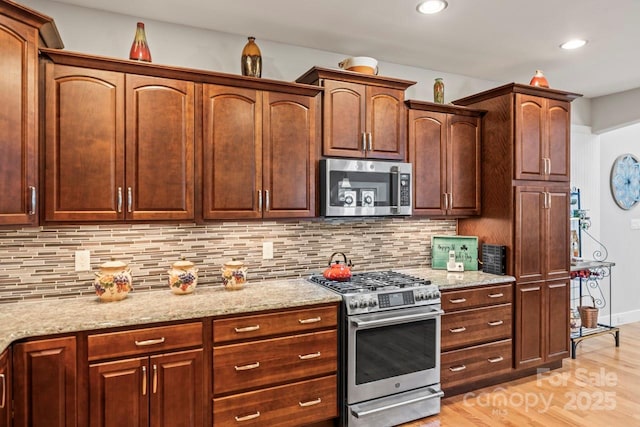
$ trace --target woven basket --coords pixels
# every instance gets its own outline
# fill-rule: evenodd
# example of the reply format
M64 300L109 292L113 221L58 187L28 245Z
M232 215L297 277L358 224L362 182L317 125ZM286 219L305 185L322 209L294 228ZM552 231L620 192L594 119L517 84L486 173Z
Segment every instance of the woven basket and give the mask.
M592 296L588 296L592 299L593 306L579 306L578 310L580 314L582 325L582 327L587 328L597 328L598 312L598 308L595 307L595 298Z

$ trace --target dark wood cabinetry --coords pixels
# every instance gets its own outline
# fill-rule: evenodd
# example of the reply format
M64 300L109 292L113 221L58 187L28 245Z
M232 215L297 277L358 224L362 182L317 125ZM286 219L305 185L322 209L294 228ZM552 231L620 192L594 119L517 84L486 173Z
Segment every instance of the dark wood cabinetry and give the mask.
M76 341L75 337L64 337L15 344L13 351L14 414L13 427L75 427L77 423L77 396Z
M311 217L316 216L316 198L318 143L320 137L318 97L305 95L212 85L204 85L204 101L203 195L203 215L204 219L245 218Z
M7 427L11 426L12 396L12 377L11 354L11 350L10 348L0 353L0 427Z
M39 184L38 165L38 48L44 46L59 48L63 46L52 19L15 3L2 0L0 4L0 80L0 97L2 104L0 111L0 189L0 225L38 225Z
M482 111L411 100L406 102L408 106L408 160L413 164L414 180L414 198L413 215L446 216L462 216L479 215L481 207L481 123Z
M406 109L404 105L404 91L416 82L315 67L296 80L301 83L316 84L324 87L323 102L323 156L406 160Z
M514 367L519 368L534 367L558 361L569 355L569 230L570 102L580 95L551 89L536 88L528 85L510 84L454 102L461 105L488 110L483 120L482 173L482 217L459 220L458 233L468 235L477 235L481 243L501 244L507 246L506 273L516 277L514 343Z

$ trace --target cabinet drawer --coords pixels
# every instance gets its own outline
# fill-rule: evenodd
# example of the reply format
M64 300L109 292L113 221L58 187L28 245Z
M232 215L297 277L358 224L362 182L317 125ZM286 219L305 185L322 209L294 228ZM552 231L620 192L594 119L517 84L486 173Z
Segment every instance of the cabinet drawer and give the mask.
M214 395L260 387L313 376L332 373L337 370L337 330L332 330L286 337L215 347L213 349L214 378L213 376Z
M109 333L97 334L88 336L88 357L90 361L101 359L135 355L180 348L202 346L202 324L198 322L171 326L156 327Z
M451 313L446 314L442 316L441 342L441 347L443 351L455 348L497 340L511 337L512 333L512 304L503 304L501 305L479 308Z
M511 303L513 300L513 284L500 285L483 287L456 291L443 291L441 298L442 309L446 312L484 306L498 304Z
M508 339L492 343L480 345L447 352L442 353L441 358L441 382L443 388L452 387L461 385L472 382L484 377L491 377L503 373L509 372L512 368L512 340Z
M237 317L227 319L213 320L213 343L263 337L281 334L304 332L317 329L337 326L337 306L331 306L268 314Z
M306 425L338 416L337 391L337 379L335 375L325 377L226 397L213 399L213 425L217 427L230 426L297 426Z

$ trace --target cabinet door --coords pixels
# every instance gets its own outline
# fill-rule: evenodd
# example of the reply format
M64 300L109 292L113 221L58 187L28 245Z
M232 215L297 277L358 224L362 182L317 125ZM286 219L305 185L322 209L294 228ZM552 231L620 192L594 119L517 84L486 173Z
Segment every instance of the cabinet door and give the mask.
M447 190L446 183L446 173L447 117L446 113L441 113L418 110L409 110L409 119L408 135L409 143L409 162L413 164L414 186L414 198L413 215L444 215L446 212L444 208L444 198Z
M90 427L147 427L149 420L149 396L151 392L149 384L149 370L147 357L94 364L89 366Z
M447 154L448 176L449 209L449 213L454 216L465 215L479 215L481 199L481 173L480 118L454 115L449 115L449 133Z
M11 361L10 348L1 353L0 356L0 427L9 427L11 420L11 406L12 398L11 375L10 377L11 369Z
M261 120L262 98L256 90L209 85L205 85L203 99L204 104L203 113L203 217L207 219L232 218L259 218L263 215L260 203L262 196L262 124Z
M147 220L160 219L183 220L194 219L194 83L185 81L134 75L126 75L126 82L126 218L134 220Z
M546 137L546 99L534 96L519 94L515 94L515 179L544 180L545 178Z
M49 221L116 220L124 218L124 74L46 63L46 91L45 168L46 172L45 219Z
M570 340L570 279L548 282L545 285L545 309L547 318L545 352L545 357L546 361L551 361L565 358L569 356Z
M330 80L324 80L323 111L323 154L327 156L350 157L360 158L365 156L366 140L366 122L365 118L366 104L366 90L364 85Z
M405 160L406 147L407 143L406 134L406 112L404 102L404 91L376 86L366 86L366 128L369 133L368 137L366 157L371 158Z
M570 201L570 193L569 189L555 189L551 187L547 187L548 206L546 210L547 220L546 232L545 269L545 277L547 280L568 278L570 275L570 221L569 217Z
M536 282L525 284L516 284L515 301L515 327L514 334L515 359L514 368L524 368L537 365L544 361L545 350L543 348L543 339L546 335L546 330L547 322L545 318L546 312L544 289L546 282Z
M568 182L570 178L570 103L565 101L561 101L549 99L547 113L547 151L546 158L548 158L548 174L547 179L551 181L557 181Z
M0 183L0 224L37 224L38 218L35 204L38 178L37 131L37 41L38 33L36 29L5 16L0 16L0 95L3 104L0 110Z
M153 356L150 359L151 372L150 377L150 397L151 427L203 427L204 408L203 349Z
M546 258L545 248L546 228L545 208L547 197L543 187L517 186L515 190L515 232L514 253L515 275L519 283L525 282L542 281L545 276L545 262ZM564 257L569 256L565 252Z
M76 369L76 342L75 337L60 338L22 343L14 345L14 400L15 402L13 427L75 427L77 423L76 404L77 400Z
M264 199L263 214L264 218L285 217L315 217L315 191L317 180L316 172L317 158L317 105L317 98L273 92L263 92L263 177Z

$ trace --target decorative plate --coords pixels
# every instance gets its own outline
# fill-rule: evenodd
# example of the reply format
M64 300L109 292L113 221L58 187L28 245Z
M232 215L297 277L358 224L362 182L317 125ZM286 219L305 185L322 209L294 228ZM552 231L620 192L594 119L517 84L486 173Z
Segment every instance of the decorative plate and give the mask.
M631 154L623 154L616 159L612 167L610 179L611 190L614 200L620 208L627 210L636 205L640 199L640 166L636 157Z

